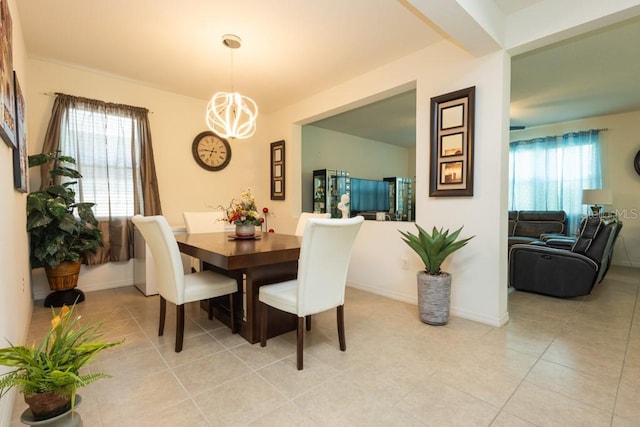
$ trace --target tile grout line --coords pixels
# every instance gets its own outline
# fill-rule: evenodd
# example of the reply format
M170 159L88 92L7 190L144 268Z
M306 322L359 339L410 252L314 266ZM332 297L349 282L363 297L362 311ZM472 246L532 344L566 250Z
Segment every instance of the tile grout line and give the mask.
M543 356L546 353L569 322L570 318L576 314L580 306L584 303L584 298L582 298L573 311L567 318L553 335L553 337L536 359L536 360L527 371L512 392L499 409L496 415L492 420L491 423L495 422L501 413L504 412L512 416L522 419L520 416L511 413L505 410L506 407L513 397L518 391L531 373L541 360L544 361ZM530 419L524 421L531 423Z
M187 398L167 407L174 407L185 401L190 401L210 427L212 425L210 421L193 399L193 397L186 388L182 382L178 377L173 367L170 366L160 351L159 346L153 345L153 340L138 321L138 320L130 310L128 306L125 305L125 307L144 335L151 343L154 350L159 356L171 374L186 394ZM194 321L206 334L208 332ZM157 412L159 412L167 408L166 407ZM214 339L218 341L217 339L209 334Z
M627 341L625 349L623 361L617 386L614 400L613 409L611 415L611 425L613 425L616 414L616 410L618 398L620 392L620 388L626 364L627 357L629 350L630 341L633 328L633 324L635 320L636 313L638 309L638 302L640 298L640 285L636 284L636 296L634 305L634 309L631 316L630 325L629 330L627 336Z

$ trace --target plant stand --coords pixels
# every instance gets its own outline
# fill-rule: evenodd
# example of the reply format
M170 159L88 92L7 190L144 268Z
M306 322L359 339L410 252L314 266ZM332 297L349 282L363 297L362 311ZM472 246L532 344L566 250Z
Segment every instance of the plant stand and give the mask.
M450 304L451 282L451 275L448 273L443 273L439 275L432 275L428 274L424 271L417 272L418 298L418 304L421 321L430 325L439 326L445 325L448 323Z
M76 288L60 291L53 291L45 298L44 303L44 307L61 307L64 305L70 306L75 303L79 303L85 301L85 296L83 291Z
M21 415L20 420L23 424L34 426L59 427L82 427L83 423L80 414L75 411L69 410L57 416L48 419L36 421L30 409L26 409ZM82 400L80 395L76 395L75 400L75 409L79 406Z

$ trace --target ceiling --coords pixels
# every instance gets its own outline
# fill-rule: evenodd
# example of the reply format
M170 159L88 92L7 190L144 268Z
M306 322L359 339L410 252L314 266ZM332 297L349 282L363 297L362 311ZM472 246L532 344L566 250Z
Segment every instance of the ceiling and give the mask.
M591 117L640 110L640 17L623 22L523 54L514 56L512 60L510 122L512 127L530 127ZM415 145L415 90L414 90L311 124L316 126L360 137L406 147ZM504 0L507 10L517 5Z
M511 125L522 125L527 127L567 121L596 116L640 110L640 16L604 28L517 56L512 57L511 100L510 111Z
M262 112L271 113L441 40L442 36L398 0L327 0L317 1L295 0L179 0L55 0L17 1L28 55L33 58L50 59L119 76L172 92L208 100L216 91L230 91L232 51L234 89L255 100ZM229 33L238 35L242 40L242 48L232 50L222 45L222 36Z
M32 0L16 2L29 57L90 69L165 90L205 100L218 90L230 91L232 78L234 89L254 99L262 112L273 112L439 41L446 35L408 6L406 0L327 0L310 2L298 0L236 0L232 2L217 0L182 0L179 4L172 0L139 1ZM640 108L640 54L640 18L514 57L512 61L512 124L529 126ZM407 145L415 141L415 90L314 124L369 139ZM504 14L509 16L542 0L493 0ZM242 48L232 51L222 45L222 34L235 33L243 39Z

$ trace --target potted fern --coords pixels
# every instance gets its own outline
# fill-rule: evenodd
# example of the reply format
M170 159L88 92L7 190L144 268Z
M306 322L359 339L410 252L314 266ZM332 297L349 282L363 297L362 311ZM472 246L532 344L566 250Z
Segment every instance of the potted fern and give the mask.
M12 370L0 376L0 399L12 388L17 387L22 394L31 411L31 421L50 419L74 410L76 402L76 388L85 386L110 375L95 372L81 373L80 369L102 350L120 344L123 340L115 342L107 342L100 340L103 321L82 326L79 316L74 314L75 305L70 308L65 305L57 312L52 307L51 327L38 345L24 346L11 345L0 350L0 365L7 366Z
M431 235L416 223L418 235L407 232L400 231L403 237L403 241L417 253L423 261L425 268L417 273L418 296L418 304L421 321L431 325L444 325L448 323L451 288L451 274L442 271L441 266L447 257L467 244L474 236L463 239L457 240L463 227L450 234L448 230L438 229L434 226Z

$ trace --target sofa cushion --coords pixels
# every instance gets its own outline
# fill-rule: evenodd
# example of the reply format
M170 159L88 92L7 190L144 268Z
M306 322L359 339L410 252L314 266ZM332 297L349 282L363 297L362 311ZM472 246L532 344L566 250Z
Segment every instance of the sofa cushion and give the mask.
M529 220L522 220L520 217L514 227L514 236L522 236L538 238L544 233L555 233L564 234L564 223L560 221Z
M553 221L562 222L566 221L566 213L561 210L559 211L518 211L517 221Z
M599 216L590 216L583 222L579 237L576 240L571 249L571 251L577 253L586 254L589 249L593 240L597 234L600 228L601 220Z
M509 246L510 246L514 244L525 244L532 243L538 241L538 239L534 237L518 236L510 236L508 242Z

